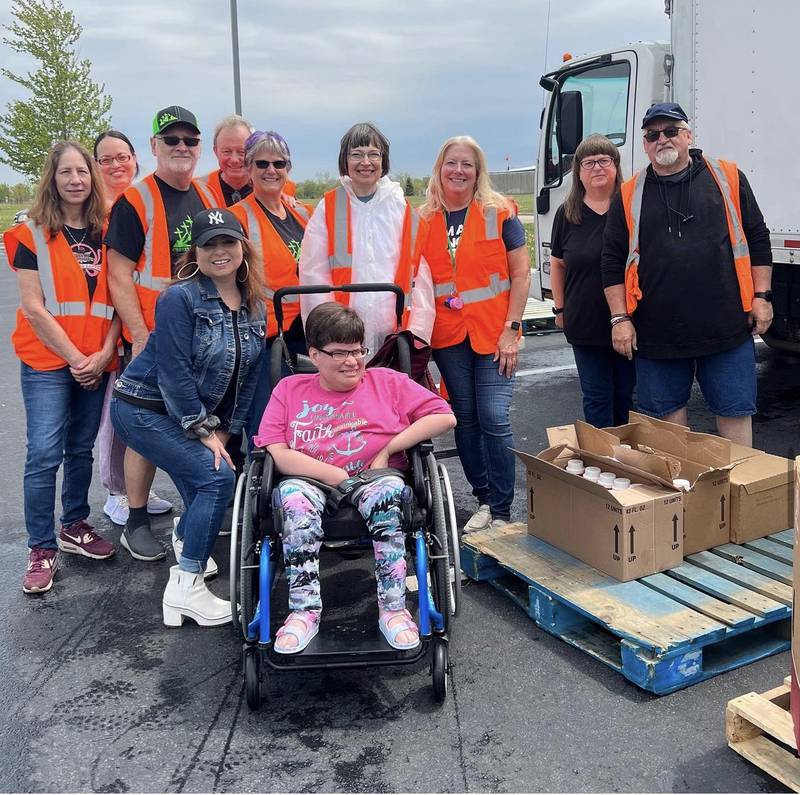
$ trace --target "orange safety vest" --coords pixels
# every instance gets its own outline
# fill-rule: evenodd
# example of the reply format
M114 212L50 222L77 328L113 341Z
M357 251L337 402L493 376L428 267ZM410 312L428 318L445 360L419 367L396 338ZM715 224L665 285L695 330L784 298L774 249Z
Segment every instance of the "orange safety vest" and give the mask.
M197 179L197 181L209 189L214 197L214 206L222 208L226 207L224 194L220 180L221 169L217 169L204 176ZM287 179L283 189L283 193L290 196L296 196L296 184L290 180Z
M468 210L462 234L455 252L455 269L450 255L445 217L441 210L428 219L428 233L422 252L431 269L435 295L436 313L431 342L433 349L448 347L462 342L468 335L472 349L478 354L493 354L505 324L509 306L511 282L506 249L502 237L502 227L505 220L510 217L509 211L482 205L473 200ZM458 296L463 302L462 309L450 309L445 302L452 296Z
M350 198L344 186L340 186L324 194L328 245L328 255L333 286L352 284L352 257L353 253ZM406 206L402 230L399 261L394 274L393 282L402 289L405 297L402 328L407 328L410 313L413 282L419 263L418 239L419 223L419 215L406 200ZM333 298L344 305L349 305L350 293L336 291Z
M155 325L155 305L160 292L172 281L171 252L166 212L154 175L150 174L138 183L128 188L123 194L135 210L142 226L145 237L143 249L136 266L134 277L137 292L144 320L148 330L152 331ZM192 184L206 208L215 206L215 201L210 189L193 179Z
M296 260L291 252L272 224L253 194L250 195L230 208L240 221L250 243L262 254L268 299L272 300L275 291L282 287L293 287L299 285ZM300 312L299 295L285 297L282 302L283 316L283 331L287 330ZM311 215L312 208L298 202L294 208L284 203L284 207L300 224L305 230ZM279 333L274 312L268 311L267 337L271 337Z
M730 240L743 310L748 313L751 309L754 292L749 249L743 229L739 188L739 172L735 163L703 156L708 168L723 198ZM621 195L625 217L629 233L629 251L626 263L625 282L627 313L632 314L643 296L639 282L638 269L640 256L639 243L639 230L642 200L647 169L645 168L624 183L621 188Z
M18 246L22 244L36 254L39 275L45 307L64 330L74 345L86 356L96 353L103 347L114 316L114 310L107 287L107 266L102 267L98 275L95 291L90 301L85 273L77 261L62 231L51 238L43 228L30 220L9 229L3 235L9 263L13 270L13 263ZM16 317L16 327L12 335L12 341L17 357L35 370L48 371L64 368L69 363L44 345L19 307ZM105 370L114 371L117 366L116 354Z

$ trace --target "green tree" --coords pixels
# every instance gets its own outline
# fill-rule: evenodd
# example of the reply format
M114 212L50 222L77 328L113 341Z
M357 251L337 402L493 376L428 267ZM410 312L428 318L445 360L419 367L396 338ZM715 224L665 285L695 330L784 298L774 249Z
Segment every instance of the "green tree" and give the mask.
M2 40L17 53L30 56L39 63L34 71L19 75L4 67L1 71L4 76L25 88L30 94L29 99L9 101L6 114L0 116L0 161L33 180L38 179L46 155L54 140L73 139L90 145L98 133L108 128L110 121L108 115L112 101L105 93L105 86L92 81L90 59L79 59L75 47L83 30L72 12L65 8L59 0L13 0L11 10L14 20L6 29L10 35Z
M411 177L407 176L405 181L404 190L404 196L413 196L415 193L415 189Z

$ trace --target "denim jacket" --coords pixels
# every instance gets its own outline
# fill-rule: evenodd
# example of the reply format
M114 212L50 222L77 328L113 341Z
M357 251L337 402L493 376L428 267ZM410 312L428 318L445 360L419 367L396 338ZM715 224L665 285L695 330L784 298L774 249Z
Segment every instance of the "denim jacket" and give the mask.
M188 435L193 436L192 427L203 425L223 398L235 368L235 343L231 313L227 311L212 280L202 274L195 278L172 285L163 291L156 304L155 326L143 351L136 357L115 382L115 390L143 399L163 401L169 414L178 420ZM241 351L234 409L230 418L222 418L221 429L235 434L241 431L256 389L258 372L264 352L266 325L263 307L251 314L243 304L237 315Z

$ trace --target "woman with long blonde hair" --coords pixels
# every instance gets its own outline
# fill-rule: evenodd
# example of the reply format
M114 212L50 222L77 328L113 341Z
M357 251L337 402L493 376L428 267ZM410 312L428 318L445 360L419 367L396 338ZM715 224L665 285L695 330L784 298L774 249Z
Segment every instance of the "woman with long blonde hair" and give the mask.
M427 190L427 201L419 211L427 226L421 254L430 266L434 287L436 316L431 341L434 359L440 371L457 420L455 440L464 471L479 505L464 527L466 533L509 522L514 489L513 439L509 416L521 334L521 322L530 284L530 263L524 227L516 216L516 205L491 188L485 155L476 140L468 136L456 136L445 141L436 158Z
M24 593L42 593L51 589L58 562L57 550L99 560L113 556L116 547L98 535L88 521L90 513L88 494L92 476L92 451L98 431L106 383L116 364L116 342L121 328L108 295L106 273L101 255L105 203L102 183L90 153L78 142L60 141L50 149L27 222L14 226L3 234L10 267L16 272L20 293L20 306L12 342L21 363L21 385L27 420L27 449L23 489L25 518L30 552L23 582ZM63 463L61 527L56 537L54 522L56 474Z

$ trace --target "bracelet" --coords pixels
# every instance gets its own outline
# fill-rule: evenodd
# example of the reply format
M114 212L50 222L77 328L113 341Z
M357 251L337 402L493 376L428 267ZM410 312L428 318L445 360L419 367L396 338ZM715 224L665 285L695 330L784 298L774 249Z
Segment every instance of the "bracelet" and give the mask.
M630 315L619 315L611 317L610 324L612 328L617 325L626 322L632 322Z

